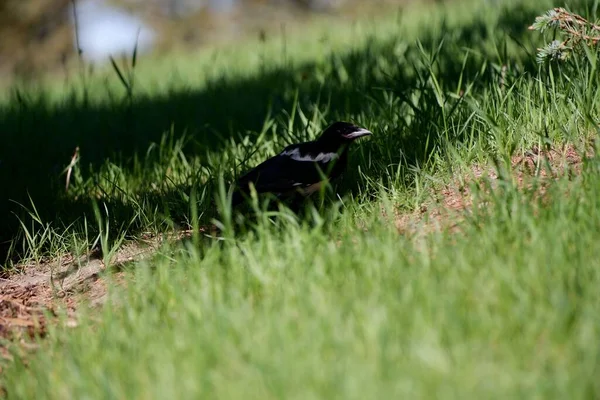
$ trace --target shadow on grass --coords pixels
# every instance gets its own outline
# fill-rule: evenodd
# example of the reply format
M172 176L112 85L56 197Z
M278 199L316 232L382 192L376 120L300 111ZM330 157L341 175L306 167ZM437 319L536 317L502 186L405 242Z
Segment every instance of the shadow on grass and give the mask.
M297 92L300 108L307 109L319 99L326 99L327 119L357 119L376 132L372 141L363 144L351 155L351 163L360 163L363 173L375 180L386 178L392 165L424 165L433 150L445 141L458 142L466 139L465 135L448 136L448 132L442 132L444 124L430 75L434 74L444 93L455 91L459 81L481 87L488 87L499 79L492 68L481 75L482 63L512 63L520 71L538 69L522 51L502 52L504 42L515 44L505 32L509 32L522 42L528 42L525 27L531 22L536 14L516 9L503 9L496 25L488 25L483 19L458 27L440 26L420 36L423 51L413 42L407 43L401 38L393 38L383 43L372 40L362 49L341 55L330 55L327 62L267 70L248 79L212 81L201 91L187 90L152 97L134 96L132 102L117 100L105 105L98 105L76 96L65 98L62 103L51 102L33 93L15 94L12 101L0 108L0 264L5 259L9 244L20 228L16 215L24 215L19 203L29 207L31 198L42 220L57 225L68 225L85 214L91 215L90 199L98 196L97 190L77 198L65 194L65 178L63 171L69 163L75 147L80 147L82 174L90 168L96 172L108 160L127 170L132 168L134 155L142 155L170 129L176 139L185 134L192 139L183 150L189 155L223 151L236 132L243 132L252 138L257 136L269 112L276 116L291 109ZM152 208L160 208L176 222L187 219L189 207L181 193L189 193L191 187L184 185L162 193L134 193ZM115 227L135 219L136 208L117 199L104 198ZM457 100L448 100L458 102L446 105L458 122L467 120L470 111ZM345 190L355 190L362 180L354 167L344 181ZM143 229L143 222L133 223L132 229ZM476 51L465 57L467 47ZM206 219L211 216L211 210L204 210ZM206 198L213 198L211 187ZM325 76L324 84L316 76Z

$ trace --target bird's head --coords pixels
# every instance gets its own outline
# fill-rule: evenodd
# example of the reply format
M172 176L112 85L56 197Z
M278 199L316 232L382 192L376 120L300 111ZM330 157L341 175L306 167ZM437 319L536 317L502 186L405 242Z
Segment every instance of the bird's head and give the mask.
M323 142L344 144L345 143L349 143L361 137L372 135L372 132L366 129L347 122L335 122L325 129L318 141Z

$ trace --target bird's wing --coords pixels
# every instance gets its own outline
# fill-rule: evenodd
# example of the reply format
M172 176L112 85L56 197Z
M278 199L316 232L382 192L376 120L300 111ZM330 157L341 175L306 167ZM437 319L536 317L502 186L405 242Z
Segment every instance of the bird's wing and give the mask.
M247 188L250 183L253 183L258 192L278 192L282 193L299 188L309 186L322 181L330 168L332 162L335 162L338 157L336 153L318 153L314 155L303 154L298 146L289 146L281 153L265 161L247 173L238 180L238 185L243 188Z

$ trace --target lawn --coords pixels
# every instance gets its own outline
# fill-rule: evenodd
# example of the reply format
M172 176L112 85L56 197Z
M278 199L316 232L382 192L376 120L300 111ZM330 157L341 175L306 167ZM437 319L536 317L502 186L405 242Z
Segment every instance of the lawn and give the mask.
M77 73L66 81L51 80L38 87L19 87L6 92L0 103L0 236L10 279L28 268L45 268L58 258L99 254L108 291L102 306L78 306L75 325L62 312L32 344L3 340L12 358L1 361L0 384L9 398L121 398L125 399L244 398L375 398L597 398L600 394L600 246L600 163L594 147L600 120L600 77L594 48L565 62L537 63L535 52L552 38L527 29L536 17L559 3L520 0L500 2L467 1L406 6L402 11L350 23L320 19L300 30L192 54L119 61L120 78L114 69ZM223 193L235 176L291 143L312 138L334 120L351 120L375 133L352 148L348 173L331 187L322 204L299 217L284 209L274 212L257 209L252 218L230 213ZM155 250L141 261L117 262L120 248L153 243ZM597 3L572 1L570 9L595 21ZM78 152L66 190L66 171L76 147Z

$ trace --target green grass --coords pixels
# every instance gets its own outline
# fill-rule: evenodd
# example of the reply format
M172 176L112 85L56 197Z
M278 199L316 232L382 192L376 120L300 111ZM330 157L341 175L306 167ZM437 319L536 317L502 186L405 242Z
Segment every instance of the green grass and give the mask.
M0 382L11 398L590 398L599 396L600 272L600 159L587 160L580 176L564 176L549 185L546 198L518 187L509 175L510 157L536 145L582 145L598 136L600 85L595 52L560 67L537 66L534 53L544 39L526 29L536 16L558 3L522 1L494 5L482 2L409 8L406 13L353 24L311 26L303 35L235 46L229 49L167 60L137 59L134 90L126 96L114 72L101 72L66 87L49 83L45 92L21 90L0 107L1 148L0 186L13 202L0 203L2 240L12 240L7 265L20 258L40 260L66 252L84 253L96 244L104 249L105 262L123 240L133 240L144 232L160 233L221 220L223 241L196 236L190 240L165 245L151 260L131 264L126 286L111 288L111 302L99 311L82 312L78 328L53 327L32 355L14 349L15 360L4 365ZM259 214L257 219L242 226L218 213L214 201L221 177L228 183L236 174L293 141L314 137L329 121L351 119L375 132L372 138L353 148L350 170L334 189L343 196L342 204L299 219L286 211ZM467 209L459 232L432 230L421 220L424 233L399 235L393 222L397 213L417 211L445 183L466 175L473 163L495 163L501 175L496 189L473 186L477 202ZM69 192L65 192L62 174L76 145L82 149ZM574 10L594 19L594 4L570 3Z
M131 232L164 230L165 221L184 225L189 218L189 196L193 187L201 186L206 200L212 197L215 176L222 172L227 179L290 142L314 136L326 123L336 119L352 119L378 131L379 141L362 147L353 160L365 159L361 174L350 175L344 188L374 194L364 181L385 179L389 188L413 184L406 167L418 165L432 170L447 153L441 146L460 144L470 157L483 155L481 148L490 144L476 139L490 128L484 124L464 124L472 119L472 110L452 95L473 85L485 87L496 81L504 57L518 77L526 70L537 71L534 61L507 35L513 30L528 51L534 52L535 45L525 28L538 12L525 6L507 9L500 20L462 3L451 7L449 14L439 7L422 8L378 20L351 24L309 26L294 39L271 37L264 43L257 41L185 58L178 54L159 60L141 60L135 65L133 91L127 92L114 72L109 69L91 75L74 76L66 87L60 82L51 82L42 90L15 88L0 106L0 129L5 145L0 146L0 243L22 257L46 251L56 253L65 240L22 246L22 239L15 236L23 229L15 214L25 221L30 219L23 207L31 210L34 202L40 220L59 236L74 223L76 232L85 231L83 215L87 215L88 229L96 225L89 201L96 198L106 203L113 218L111 226L118 230L124 223ZM74 171L74 188L66 195L64 170L77 146L82 156ZM203 202L204 223L212 218ZM487 98L487 89L480 90L476 98ZM494 93L494 101L502 102L501 94ZM477 40L482 46L468 51Z

